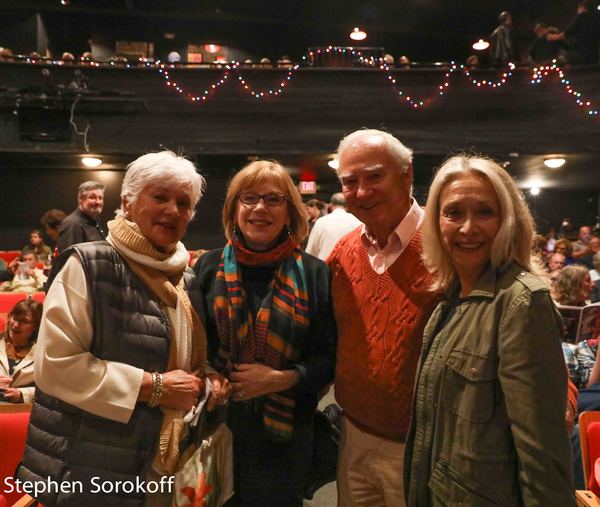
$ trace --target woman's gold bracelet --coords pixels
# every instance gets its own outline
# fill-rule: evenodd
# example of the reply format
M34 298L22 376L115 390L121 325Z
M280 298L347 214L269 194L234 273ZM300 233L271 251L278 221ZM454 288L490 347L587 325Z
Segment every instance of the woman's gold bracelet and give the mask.
M151 372L153 384L153 391L149 403L148 403L150 407L154 408L160 406L160 400L162 395L163 377L161 373Z

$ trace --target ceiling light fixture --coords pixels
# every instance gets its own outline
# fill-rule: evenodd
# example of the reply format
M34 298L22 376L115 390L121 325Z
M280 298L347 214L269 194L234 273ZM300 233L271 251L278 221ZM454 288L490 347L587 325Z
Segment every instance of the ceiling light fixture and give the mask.
M86 156L81 159L82 164L87 167L90 168L95 168L101 165L102 163L102 159L97 157Z
M339 168L339 163L337 159L338 158L335 158L328 161L328 166L333 169L336 170Z
M565 164L566 160L563 158L559 157L552 157L544 160L544 165L547 167L552 169L556 169L561 167Z
M352 40L359 41L365 40L367 37L367 33L359 28L360 27L355 27L353 31L350 33L350 37Z
M532 196L536 196L540 194L540 188L538 187L533 187L530 189L530 193Z
M472 45L472 48L478 51L481 51L486 49L489 48L490 45L491 44L483 39L480 39Z

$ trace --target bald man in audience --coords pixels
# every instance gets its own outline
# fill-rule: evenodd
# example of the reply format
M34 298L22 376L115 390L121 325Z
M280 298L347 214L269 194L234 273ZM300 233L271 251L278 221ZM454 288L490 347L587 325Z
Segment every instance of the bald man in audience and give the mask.
M592 237L592 230L590 226L585 225L579 228L578 239L573 244L573 252L572 257L575 259L579 259L589 254L590 252L589 243Z

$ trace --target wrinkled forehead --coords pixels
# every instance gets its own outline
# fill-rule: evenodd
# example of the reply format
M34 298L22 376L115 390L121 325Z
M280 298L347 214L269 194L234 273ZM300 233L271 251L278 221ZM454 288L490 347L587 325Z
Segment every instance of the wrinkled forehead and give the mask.
M104 191L100 189L93 189L95 190L90 190L85 192L81 195L80 199L85 200L83 199L94 198L103 197L104 193Z

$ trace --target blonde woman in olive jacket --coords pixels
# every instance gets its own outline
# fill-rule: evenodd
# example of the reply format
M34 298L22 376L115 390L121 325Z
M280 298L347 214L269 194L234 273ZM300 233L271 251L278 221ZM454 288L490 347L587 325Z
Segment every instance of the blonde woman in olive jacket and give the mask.
M571 459L565 419L567 392L567 373L560 345L560 320L544 281L535 274L530 260L533 220L516 185L503 168L488 159L461 156L450 159L438 171L431 186L423 229L423 250L426 264L436 277L436 289L445 291L447 298L436 309L426 327L413 404L413 420L406 447L405 489L409 507L468 506L472 507L575 506L571 480Z

